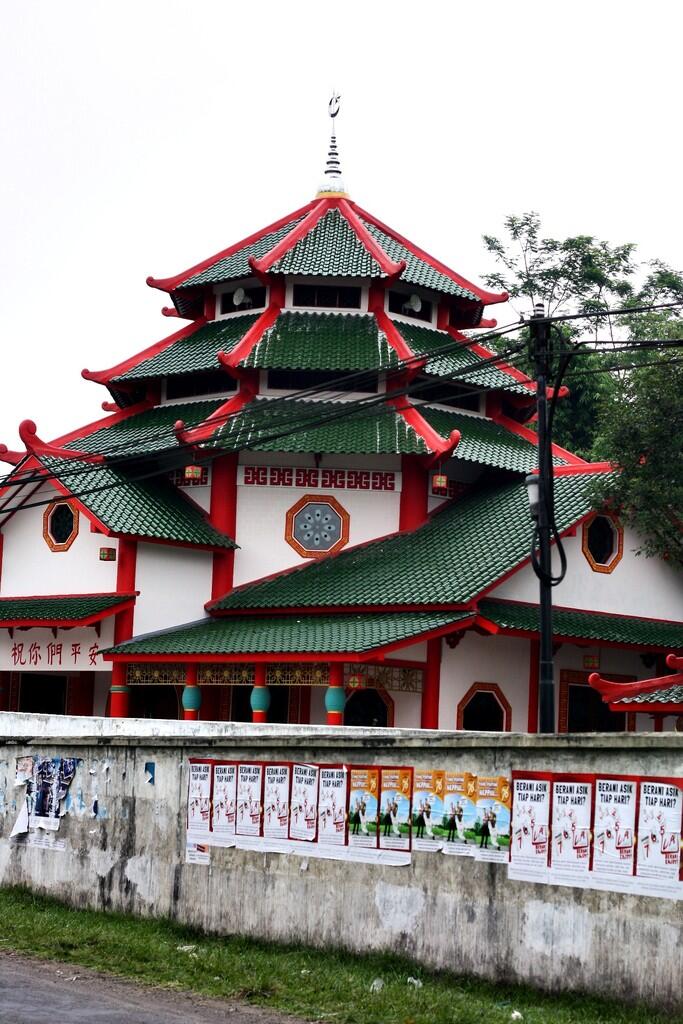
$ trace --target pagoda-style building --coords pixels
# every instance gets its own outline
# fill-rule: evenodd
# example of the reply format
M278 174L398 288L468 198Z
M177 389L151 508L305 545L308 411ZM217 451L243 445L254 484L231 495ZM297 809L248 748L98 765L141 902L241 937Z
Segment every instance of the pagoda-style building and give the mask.
M180 274L147 282L170 297L163 314L184 321L178 330L108 370L83 370L83 377L106 388L105 416L48 443L29 419L20 424L22 451L1 451L9 466L0 495L0 709L98 715L536 731L538 718L538 584L529 564L532 529L524 477L536 468L535 383L485 345L495 323L488 310L508 297L475 285L358 206L344 190L334 132L323 186L311 202ZM653 713L634 702L604 701L587 679L596 672L620 686L650 677L667 652L683 652L683 589L680 576L664 561L635 559L635 540L613 514L590 506L594 477L613 471L554 446L556 517L570 564L555 610L558 730L652 729ZM678 711L669 701L657 727L674 728Z

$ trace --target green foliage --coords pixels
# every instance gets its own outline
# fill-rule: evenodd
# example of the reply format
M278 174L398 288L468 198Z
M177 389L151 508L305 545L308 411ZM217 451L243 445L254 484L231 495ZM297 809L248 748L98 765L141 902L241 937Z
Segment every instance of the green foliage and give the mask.
M586 459L612 461L622 471L608 489L596 490L596 502L608 500L639 534L642 554L662 556L679 565L683 563L681 524L683 520L683 349L660 346L619 353L609 349L620 341L651 342L683 339L683 319L679 309L621 316L597 315L594 320L563 322L553 335L557 359L562 346L589 339L602 343L600 352L585 345L571 363L565 379L570 395L557 403L553 434L555 442ZM638 284L639 266L635 260L635 244L613 245L584 234L561 240L542 237L540 219L536 212L505 218L505 237L483 236L486 247L501 269L484 277L489 286L506 289L525 315L539 301L550 315L661 303L683 299L683 276L658 259L648 263L645 280ZM510 344L508 335L497 342L500 351ZM520 367L533 376L529 357Z
M36 896L23 889L0 889L1 949L85 967L128 978L147 985L184 990L224 1000L236 1000L281 1009L298 1018L347 1024L474 1024L483 1020L491 1024L507 1024L514 1008L521 1012L527 1024L658 1024L670 1019L646 1007L633 1007L579 994L544 995L519 986L501 985L423 970L405 958L379 954L361 957L346 952L279 946L237 937L214 937L164 919L136 918L117 913L71 909L53 899ZM385 984L379 993L371 995L369 987L378 976ZM417 989L407 984L408 976L418 977L424 986Z

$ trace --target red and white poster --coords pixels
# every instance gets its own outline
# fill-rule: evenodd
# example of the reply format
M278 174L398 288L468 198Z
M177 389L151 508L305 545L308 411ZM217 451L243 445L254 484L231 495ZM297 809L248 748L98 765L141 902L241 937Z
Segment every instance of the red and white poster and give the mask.
M379 849L409 851L411 848L411 818L412 780L413 772L412 768L381 768L379 823Z
M238 765L237 784L237 806L236 835L257 837L261 835L263 770L263 764L257 763Z
M548 882L549 833L551 798L551 776L538 773L513 773L513 792L510 863L508 873L511 879L539 882Z
M317 829L317 808L319 768L315 765L294 764L292 771L292 787L290 825L289 835L291 839L307 841L315 841Z
M291 773L291 766L287 764L266 765L265 772L263 809L263 833L265 837L287 839L289 834L290 791Z
M211 761L190 760L189 765L187 818L187 832L189 837L198 838L205 838L209 836L210 828L211 782Z
M680 862L681 822L683 810L683 780L653 779L641 779L639 786L639 808L635 892L645 895L676 897L680 896Z
M561 775L554 777L552 785L552 817L549 882L585 888L588 884L590 861L592 802L592 780L581 776Z
M595 784L594 835L591 886L618 891L628 891L632 890L635 864L637 784L636 779L597 777Z
M318 845L326 847L343 847L346 843L346 833L348 782L348 770L344 767L321 766L319 774L318 821Z
M211 844L218 846L233 846L235 840L237 791L237 765L233 763L215 763L213 769L212 827L211 834Z

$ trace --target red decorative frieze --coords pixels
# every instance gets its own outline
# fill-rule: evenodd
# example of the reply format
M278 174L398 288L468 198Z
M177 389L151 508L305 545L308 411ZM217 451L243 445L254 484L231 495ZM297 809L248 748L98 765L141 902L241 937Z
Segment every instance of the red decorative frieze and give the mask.
M353 490L401 492L401 473L389 471L350 469L316 468L245 465L238 468L238 484L242 486L337 489Z

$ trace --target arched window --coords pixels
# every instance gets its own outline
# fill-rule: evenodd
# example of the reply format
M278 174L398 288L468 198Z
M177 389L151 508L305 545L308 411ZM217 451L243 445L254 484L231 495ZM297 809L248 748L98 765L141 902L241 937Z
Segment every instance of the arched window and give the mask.
M611 573L616 567L623 555L623 530L615 516L610 513L599 513L595 512L583 523L582 538L582 550L593 571L603 573Z
M506 732L511 730L511 707L499 686L492 683L474 683L457 706L456 728L460 730Z
M344 714L344 725L372 727L391 727L394 723L394 703L391 697L383 689L372 687L363 687L365 688L354 689L347 688L347 696Z

